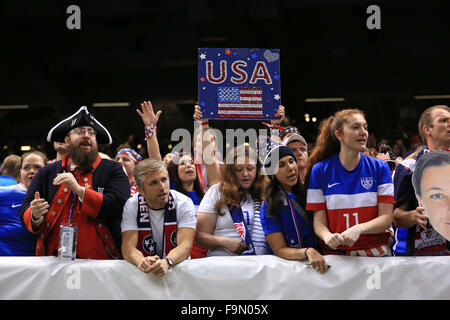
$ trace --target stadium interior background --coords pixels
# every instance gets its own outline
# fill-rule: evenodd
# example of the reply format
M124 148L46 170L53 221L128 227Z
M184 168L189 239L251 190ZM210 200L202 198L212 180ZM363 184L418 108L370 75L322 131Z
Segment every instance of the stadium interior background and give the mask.
M166 150L172 131L178 128L193 129L193 107L197 102L197 47L247 48L279 48L281 52L281 102L287 109L288 122L297 126L309 141L314 140L320 121L339 108L358 107L365 111L371 132L379 139L385 137L393 139L416 134L418 117L425 108L432 105L450 103L449 75L450 71L450 1L438 1L283 0L219 1L198 0L60 1L0 1L0 138L0 160L10 153L22 154L21 145L36 146L54 156L52 145L45 141L49 128L84 105L111 133L115 144L108 150L113 156L116 147L134 135L133 147L145 143L142 122L135 110L143 100L151 100L156 110L164 110L157 129L163 154ZM263 128L261 122L211 120L211 126L222 130L226 128ZM381 30L370 30L366 27L367 7L375 3L381 7ZM81 8L81 30L70 30L66 27L67 7L75 3ZM92 107L95 102L128 102L127 107ZM332 98L341 97L344 101L324 102L306 102L311 98ZM433 98L428 95L448 95L440 98ZM310 114L310 122L306 121L305 114Z

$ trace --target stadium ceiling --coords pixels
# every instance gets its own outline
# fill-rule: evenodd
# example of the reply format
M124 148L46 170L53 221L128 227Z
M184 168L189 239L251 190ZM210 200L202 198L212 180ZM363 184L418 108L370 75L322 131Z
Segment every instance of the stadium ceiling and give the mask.
M81 1L77 4L81 11L81 30L69 30L66 25L68 1L0 1L0 54L1 88L0 105L27 105L29 109L0 110L0 121L11 124L0 129L19 135L24 129L38 130L36 116L45 124L44 115L53 122L75 111L79 106L105 102L126 102L133 118L140 101L147 99L175 106L195 104L197 97L197 47L239 48L244 47L281 49L281 67L282 101L289 109L290 113L302 116L306 98L346 97L346 102L366 105L394 107L388 103L399 99L412 100L414 96L450 94L449 75L450 32L449 1L376 1L381 9L381 30L369 30L366 26L367 8L373 2L352 0L341 1L327 0L302 1L292 0L209 1L205 0L130 1ZM108 112L100 111L106 118Z

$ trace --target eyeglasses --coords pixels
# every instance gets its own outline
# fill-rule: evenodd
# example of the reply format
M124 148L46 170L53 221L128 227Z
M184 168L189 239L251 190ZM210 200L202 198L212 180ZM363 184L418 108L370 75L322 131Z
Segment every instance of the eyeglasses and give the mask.
M79 127L72 130L72 133L74 133L78 135L85 135L86 133L86 131L89 136L94 136L96 135L96 131L94 129L90 128L85 128Z

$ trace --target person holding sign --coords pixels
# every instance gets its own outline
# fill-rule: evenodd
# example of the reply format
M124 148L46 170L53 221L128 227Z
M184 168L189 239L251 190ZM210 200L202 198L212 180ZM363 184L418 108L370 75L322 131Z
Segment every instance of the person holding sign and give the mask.
M344 109L331 116L322 123L316 146L310 157L305 184L308 186L306 210L314 211L314 229L321 242L322 254L332 254L366 256L387 256L391 255L388 243L390 236L388 230L393 220L393 185L389 167L385 161L363 155L368 137L367 125L363 112L357 109Z
M428 217L433 228L447 240L450 240L450 152L446 151L434 151L423 154L417 161L414 172L412 176L412 182L419 205L418 210L422 210Z
M264 235L260 219L260 205L262 201L262 194L266 181L266 177L260 173L262 165L255 151L251 150L248 145L240 145L233 150L233 162L225 164L222 168L221 180L207 191L198 209L197 224L197 243L201 246L209 249L208 256L247 255L255 255L272 254Z
M423 150L399 163L396 167L393 177L394 185L394 195L395 199L394 214L395 238L393 249L396 256L401 256L448 255L448 241L443 237L431 226L427 222L427 216L423 213L424 208L418 205L411 179L417 162L427 152L433 152L437 150L445 150L447 153L450 149L450 108L445 105L436 105L426 109L421 115L418 124L418 131L425 146Z
M323 257L318 251L316 237L314 232L312 219L306 213L302 207L301 203L305 201L302 195L302 184L299 179L296 157L293 151L289 147L282 145L273 146L268 154L265 161L265 166L271 161L277 163L277 169L275 174L269 176L270 180L265 194L265 198L261 210L261 220L266 238L276 256L290 260L301 260L308 259L313 269L322 273L326 271L328 267ZM278 158L274 159L277 153Z
M0 256L34 256L35 252L37 236L29 232L21 224L18 214L18 209L22 203L28 189L38 170L44 167L47 161L47 156L38 151L24 153L20 159L21 163L20 174L20 184L8 186L0 186Z

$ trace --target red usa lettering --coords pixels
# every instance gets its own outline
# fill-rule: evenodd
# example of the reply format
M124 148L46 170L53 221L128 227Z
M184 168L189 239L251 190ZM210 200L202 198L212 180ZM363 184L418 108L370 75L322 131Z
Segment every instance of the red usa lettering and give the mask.
M206 63L206 77L207 81L213 84L218 84L222 83L226 81L228 77L227 61L221 60L219 64L219 74L217 77L217 73L214 72L214 62L209 59ZM257 61L251 75L249 83L254 85L258 80L264 81L266 85L272 84L272 80L270 74L266 65L264 61ZM231 64L231 70L232 76L230 79L230 81L236 84L241 84L246 82L248 78L248 72L243 68L247 67L247 63L241 60L237 60Z

